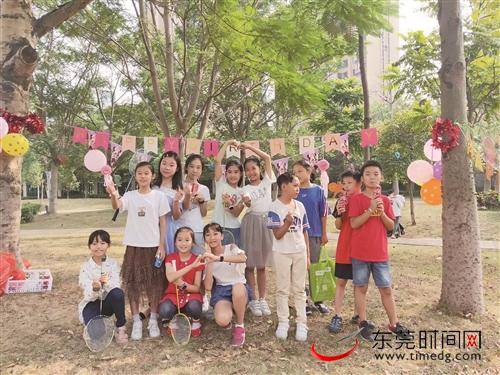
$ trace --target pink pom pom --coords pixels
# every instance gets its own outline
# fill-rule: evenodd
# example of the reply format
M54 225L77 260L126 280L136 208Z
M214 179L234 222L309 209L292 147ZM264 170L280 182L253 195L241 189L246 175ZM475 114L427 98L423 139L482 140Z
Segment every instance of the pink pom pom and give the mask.
M103 175L111 175L112 171L111 167L109 165L104 165L106 166L102 167L101 172Z
M328 170L329 166L330 166L328 161L326 159L322 159L317 162L317 167L321 170L319 171L324 171Z

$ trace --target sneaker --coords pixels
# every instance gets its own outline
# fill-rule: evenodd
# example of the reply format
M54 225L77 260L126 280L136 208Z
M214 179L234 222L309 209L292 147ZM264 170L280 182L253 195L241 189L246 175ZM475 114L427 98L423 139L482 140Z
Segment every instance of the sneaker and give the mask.
M289 325L288 323L280 322L279 321L275 334L278 339L282 340L286 340L288 335Z
M350 320L350 324L359 325L360 321L359 315L354 315Z
M295 340L303 342L307 340L307 335L308 329L305 323L297 323L296 330Z
M259 300L260 308L262 315L267 316L271 315L271 311L268 304L266 300L262 298L262 299Z
M388 325L389 330L398 338L401 340L410 340L412 339L412 335L410 333L409 329L402 325L398 322L395 326Z
M359 334L360 337L364 340L369 342L373 342L374 340L373 329L374 331L375 326L372 322L368 321L361 321L359 325L359 328L363 328L362 329Z
M197 337L201 336L201 324L199 320L193 320L191 327L191 337Z
M136 341L142 339L142 332L143 326L142 321L134 321L133 323L131 335L131 339Z
M317 302L314 304L317 310L322 314L328 314L329 312L329 310L327 306L322 302Z
M253 315L258 317L262 316L262 312L260 308L260 305L259 300L253 300L249 302L248 306L251 311Z
M126 327L124 326L120 326L122 327L118 327L117 330L115 337L117 344L126 344L128 341L128 336L126 332Z
M232 341L231 345L234 347L240 347L244 344L245 340L245 328L241 326L236 326L233 328L232 335Z
M160 330L158 325L158 321L155 319L150 319L148 325L149 337L154 338L156 338L160 336Z
M342 317L335 315L331 320L330 324L328 326L329 332L333 333L337 333L341 331L342 329Z

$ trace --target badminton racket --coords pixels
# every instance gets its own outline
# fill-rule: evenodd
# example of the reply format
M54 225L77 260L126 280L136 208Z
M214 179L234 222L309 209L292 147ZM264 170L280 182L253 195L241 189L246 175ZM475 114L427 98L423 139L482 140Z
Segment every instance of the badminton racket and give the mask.
M191 326L189 318L184 314L180 310L180 304L182 299L183 303L187 301L183 300L189 296L184 293L180 300L179 297L179 289L177 285L175 285L176 295L177 309L177 313L172 319L169 324L170 329L172 337L174 341L177 345L185 345L189 343L191 335ZM175 259L172 263L175 271L176 271L176 264Z
M101 282L100 293L100 304L99 315L91 319L85 326L83 336L85 342L88 348L93 352L101 352L107 348L113 339L115 328L114 320L110 317L102 314L103 292L103 287ZM102 263L106 260L106 256L103 256L101 262L101 276L102 274Z

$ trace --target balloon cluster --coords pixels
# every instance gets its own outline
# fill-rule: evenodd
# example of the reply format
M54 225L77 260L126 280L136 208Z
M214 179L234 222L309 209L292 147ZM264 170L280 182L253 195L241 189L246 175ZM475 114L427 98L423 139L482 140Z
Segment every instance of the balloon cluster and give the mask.
M24 129L28 130L31 134L35 134L42 133L44 129L44 124L38 115L34 113L30 113L25 116L19 116L11 113L5 110L0 110L0 151L10 156L22 156L29 150L29 142L21 133Z

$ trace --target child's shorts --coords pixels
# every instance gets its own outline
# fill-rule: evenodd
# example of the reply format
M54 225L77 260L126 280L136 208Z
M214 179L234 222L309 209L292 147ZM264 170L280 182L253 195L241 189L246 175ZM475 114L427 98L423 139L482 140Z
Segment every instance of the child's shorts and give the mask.
M232 303L232 291L233 285L215 285L213 289L210 301L210 305L215 308L216 303L222 300L226 300ZM247 293L247 304L251 299L252 295L250 286L246 283L245 285Z
M338 278L348 280L352 280L353 278L353 268L352 264L349 264L335 263L335 270L334 274L336 278Z
M352 258L353 278L353 284L356 286L363 286L368 285L369 278L371 273L373 274L373 278L376 286L381 288L390 287L392 282L390 271L390 267L388 262L367 262Z

